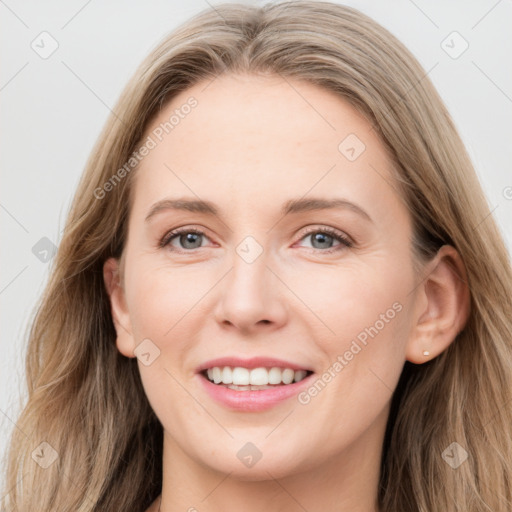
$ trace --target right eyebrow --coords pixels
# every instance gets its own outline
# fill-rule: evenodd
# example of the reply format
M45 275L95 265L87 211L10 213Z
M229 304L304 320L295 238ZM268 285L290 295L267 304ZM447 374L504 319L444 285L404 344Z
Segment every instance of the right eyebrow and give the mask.
M176 210L183 210L197 213L201 213L213 216L218 216L218 209L214 204L208 201L188 199L166 199L159 201L153 205L145 219L146 223L155 215L162 211L173 209Z

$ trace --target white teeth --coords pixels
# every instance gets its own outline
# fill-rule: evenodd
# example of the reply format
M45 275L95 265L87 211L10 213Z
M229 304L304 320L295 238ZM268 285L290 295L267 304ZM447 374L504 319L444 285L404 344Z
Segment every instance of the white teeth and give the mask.
M221 382L222 378L222 373L220 368L218 367L214 367L213 370L213 382L217 384Z
M248 369L246 368L239 367L235 367L232 372L232 383L236 385L246 385L250 384L250 374Z
M262 368L257 368L251 369L250 374L250 384L253 385L263 386L268 384L268 372L265 368L261 367Z
M275 384L273 385L279 384L281 383L281 379L282 375L281 369L276 367L274 367L270 369L268 378L269 384Z
M282 373L282 380L284 384L289 384L293 382L294 378L294 370L290 369L285 369Z
M231 384L229 385L224 385L229 388L240 391L261 390L266 389L270 389L274 386L259 386L255 385L239 386Z
M302 380L306 377L307 373L307 371L303 370L299 370L294 372L294 381L297 382L301 381Z
M233 382L232 369L229 367L224 367L222 371L222 382L225 384L230 384Z
M207 369L207 373L208 379L216 384L223 384L232 389L245 390L258 389L258 390L270 388L273 386L282 384L286 385L303 380L309 373L305 370L295 370L288 368L273 367L269 369L261 367L250 369L239 367L227 367L215 367Z

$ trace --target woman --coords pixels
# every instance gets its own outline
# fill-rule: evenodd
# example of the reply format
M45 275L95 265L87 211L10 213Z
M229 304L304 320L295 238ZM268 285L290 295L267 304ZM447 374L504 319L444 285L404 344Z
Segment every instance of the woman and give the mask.
M149 55L125 89L90 158L72 206L51 279L31 331L27 360L29 398L12 438L4 509L10 510L144 511L213 510L487 511L506 512L512 507L511 371L512 277L508 256L466 152L444 105L417 61L391 34L355 9L324 2L295 1L261 7L227 4L205 11L176 30Z

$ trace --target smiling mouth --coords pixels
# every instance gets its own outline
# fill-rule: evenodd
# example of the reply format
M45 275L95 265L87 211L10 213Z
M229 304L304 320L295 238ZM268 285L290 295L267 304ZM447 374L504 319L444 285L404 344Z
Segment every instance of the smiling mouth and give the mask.
M261 367L249 369L250 368L225 366L221 367L217 366L202 371L201 375L214 384L234 390L244 391L265 390L288 385L299 382L314 372L307 370L294 370L290 368L270 367L272 368Z

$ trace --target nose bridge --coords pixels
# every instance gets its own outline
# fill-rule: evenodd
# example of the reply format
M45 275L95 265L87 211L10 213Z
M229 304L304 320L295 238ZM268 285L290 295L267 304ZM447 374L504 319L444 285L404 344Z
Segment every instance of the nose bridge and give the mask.
M254 236L246 236L235 248L232 260L232 270L226 278L222 288L222 292L217 311L218 320L222 322L228 322L241 328L247 329L259 323L280 323L284 321L285 309L281 299L275 276L266 266L271 263L271 253Z
M252 236L247 236L236 246L232 261L233 269L228 280L228 293L239 302L239 305L246 303L254 308L258 304L263 302L268 292L267 287L270 273L267 267L269 260L269 251Z

